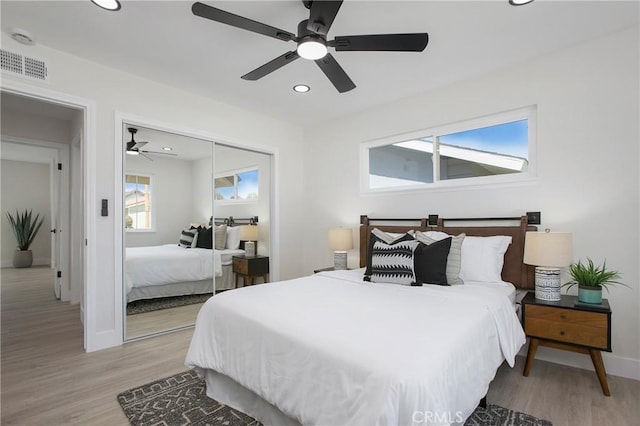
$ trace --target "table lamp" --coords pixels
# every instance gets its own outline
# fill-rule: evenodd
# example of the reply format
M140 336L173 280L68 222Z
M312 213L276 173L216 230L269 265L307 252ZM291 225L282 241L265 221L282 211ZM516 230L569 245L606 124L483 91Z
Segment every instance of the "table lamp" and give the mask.
M240 231L240 239L245 241L244 248L246 256L251 257L255 256L257 252L257 241L259 237L259 230L257 225L242 225Z
M535 265L535 298L546 301L561 301L560 292L561 287L560 274L560 268L568 266L572 263L572 233L552 232L547 228L544 232L526 232L523 263L531 265Z
M333 228L329 230L328 241L329 249L334 250L334 270L343 270L347 269L347 250L353 249L353 241L352 230L348 228Z

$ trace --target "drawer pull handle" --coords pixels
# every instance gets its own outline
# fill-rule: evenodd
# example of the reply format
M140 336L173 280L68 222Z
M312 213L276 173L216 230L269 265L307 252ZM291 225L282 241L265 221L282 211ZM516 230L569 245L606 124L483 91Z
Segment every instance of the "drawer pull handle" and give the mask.
M563 313L561 314L560 315L561 320L562 319L566 319L566 315Z
M560 333L561 336L564 336L565 335L565 331L561 330Z

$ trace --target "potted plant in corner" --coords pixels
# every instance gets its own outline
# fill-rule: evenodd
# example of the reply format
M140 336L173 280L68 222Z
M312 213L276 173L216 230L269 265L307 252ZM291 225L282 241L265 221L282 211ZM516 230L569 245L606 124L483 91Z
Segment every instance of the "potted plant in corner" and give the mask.
M6 214L17 241L18 245L13 257L13 266L16 268L27 268L31 266L33 262L33 257L32 252L29 248L36 236L45 218L39 218L39 214L32 218L32 210L26 210L21 215L17 210L15 219L10 213Z
M579 261L570 265L569 272L573 280L562 286L567 286L567 290L578 284L578 301L583 303L598 304L602 304L602 288L609 290L607 286L618 285L628 286L616 280L620 278L619 271L608 270L606 266L606 261L600 266L596 266L592 260L588 258L586 265Z

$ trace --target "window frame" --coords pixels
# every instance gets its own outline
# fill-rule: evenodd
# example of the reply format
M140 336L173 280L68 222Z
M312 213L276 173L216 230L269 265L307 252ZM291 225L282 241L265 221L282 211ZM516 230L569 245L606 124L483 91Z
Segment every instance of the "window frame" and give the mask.
M156 214L155 210L156 199L155 195L156 189L154 189L155 185L155 174L132 172L125 172L124 177L124 185L126 185L127 176L145 177L149 179L149 185L151 188L149 200L150 202L150 228L140 229L126 227L126 190L124 187L123 207L124 205L123 211L125 214L123 216L123 223L125 226L125 232L136 233L152 233L156 232Z
M259 202L260 198L260 168L257 164L253 166L245 167L246 168L235 169L215 174L213 178L213 191L214 203L223 204L244 204L255 203ZM219 200L215 199L215 194L216 188L215 183L216 179L226 177L233 175L234 179L234 194L237 198L238 190L238 179L237 181L238 174L245 173L245 172L256 171L258 176L258 197L250 199L225 199Z
M527 107L433 127L360 143L360 194L382 194L438 190L467 189L476 187L501 186L506 185L531 183L537 179L536 143L537 113L537 107L533 105ZM439 137L445 135L518 121L528 119L528 167L526 172L440 180L440 170ZM433 166L433 182L411 185L382 188L370 188L369 149L428 137L433 137L434 148L432 156Z

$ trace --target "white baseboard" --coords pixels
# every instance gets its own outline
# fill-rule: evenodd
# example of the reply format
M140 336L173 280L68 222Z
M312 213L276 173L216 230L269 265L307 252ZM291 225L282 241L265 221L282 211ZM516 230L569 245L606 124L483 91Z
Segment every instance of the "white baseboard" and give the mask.
M595 371L590 356L546 347L539 346L537 350L535 358L554 363L588 370ZM603 360L607 374L631 379L640 381L640 360L617 356L606 352L602 352ZM521 348L518 354L526 358L528 344ZM535 369L535 362L533 367Z

